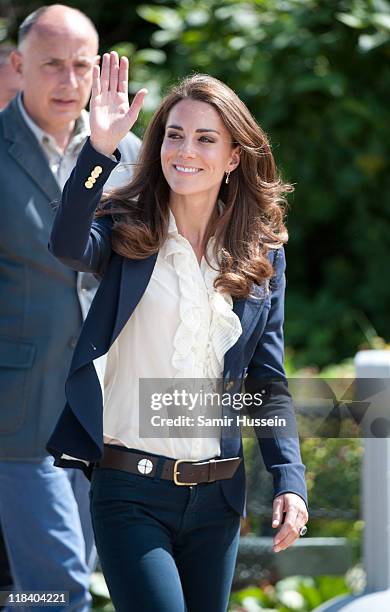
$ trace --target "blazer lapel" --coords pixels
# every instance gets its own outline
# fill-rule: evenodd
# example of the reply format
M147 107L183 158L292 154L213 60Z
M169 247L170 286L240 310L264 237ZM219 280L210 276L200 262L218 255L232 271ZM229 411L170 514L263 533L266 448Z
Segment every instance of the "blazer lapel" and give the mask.
M224 366L224 378L230 378L238 375L237 368L237 354L240 349L245 346L253 331L259 319L264 307L266 301L267 291L265 287L254 285L250 297L245 299L237 298L233 298L233 310L240 320L242 329L242 333L235 344L229 350L225 355Z
M52 173L48 168L48 163L43 151L36 138L24 121L18 108L16 97L4 111L4 135L6 140L10 142L9 153L34 182L39 189L43 192L50 202L59 198L61 194L60 189Z
M110 346L114 342L133 312L145 291L150 279L157 260L157 253L146 258L138 260L126 259L123 260L122 276L119 295L116 319L111 338Z
M157 259L157 253L145 259L139 260L132 260L114 256L111 261L109 270L101 282L96 295L82 329L77 348L73 356L70 372L70 376L84 366L98 359L107 353L109 349L132 314L147 287ZM100 321L100 325L96 326L96 321Z
M268 293L268 285L261 286L253 284L250 297L243 299L233 299L233 310L240 319L242 329L242 333L235 344L228 351L225 356L223 377L225 381L234 383L231 391L236 392L236 383L243 375L243 371L245 347L254 329L258 322L263 311ZM240 428L233 419L233 423L230 427L224 426L221 429L221 457L232 457L240 454L241 444L241 435ZM227 404L222 407L224 416L235 417L234 413Z

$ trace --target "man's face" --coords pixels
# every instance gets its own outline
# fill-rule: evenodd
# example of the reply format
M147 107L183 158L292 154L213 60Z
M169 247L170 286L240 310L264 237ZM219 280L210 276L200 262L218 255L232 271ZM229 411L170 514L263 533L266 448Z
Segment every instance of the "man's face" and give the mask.
M9 102L17 93L21 86L21 82L19 74L15 71L13 67L10 63L6 63L0 67L0 110L6 106Z
M92 81L92 68L97 59L97 41L92 30L87 27L74 27L71 23L67 23L56 32L53 28L40 28L38 23L27 36L20 51L15 54L14 63L20 71L22 78L23 99L26 110L33 120L43 129L49 133L64 128L76 119L89 100Z

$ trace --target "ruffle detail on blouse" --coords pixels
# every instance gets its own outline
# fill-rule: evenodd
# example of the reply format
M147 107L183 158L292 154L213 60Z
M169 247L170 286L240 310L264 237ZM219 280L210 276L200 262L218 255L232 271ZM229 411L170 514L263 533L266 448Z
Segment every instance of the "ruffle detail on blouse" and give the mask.
M202 334L201 297L199 283L194 276L194 264L191 253L185 243L183 237L169 237L164 245L165 257L171 256L173 265L178 277L180 296L179 310L180 321L174 337L174 350L172 358L172 365L177 371L176 377L202 377L202 371L196 361L196 346L197 340Z
M218 273L212 252L213 238L209 241L208 248L209 258L212 268L201 261L205 287L202 286L201 271L191 246L187 240L178 233L174 219L171 212L168 237L164 245L164 257L172 257L172 262L178 277L180 296L180 322L174 337L174 350L172 358L172 365L177 371L176 378L220 378L223 373L224 355L235 343L242 332L241 324L237 315L232 311L233 301L230 295L215 290L213 283ZM204 314L205 299L207 299L210 307L210 317ZM204 291L207 290L207 298Z

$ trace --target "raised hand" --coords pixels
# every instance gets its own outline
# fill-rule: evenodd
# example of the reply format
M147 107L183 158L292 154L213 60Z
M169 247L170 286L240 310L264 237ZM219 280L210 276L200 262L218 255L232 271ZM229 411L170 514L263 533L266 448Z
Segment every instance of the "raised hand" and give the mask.
M101 73L98 65L93 67L93 76L90 106L90 115L91 143L95 149L106 155L112 155L120 141L128 132L137 120L144 98L147 93L147 89L142 89L137 92L130 107L128 96L128 59L124 56L119 59L117 52L103 54Z

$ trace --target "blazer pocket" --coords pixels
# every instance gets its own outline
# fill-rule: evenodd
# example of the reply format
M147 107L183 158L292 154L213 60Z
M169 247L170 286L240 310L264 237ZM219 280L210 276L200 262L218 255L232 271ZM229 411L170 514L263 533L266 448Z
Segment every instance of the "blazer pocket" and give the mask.
M29 381L37 347L33 343L20 342L13 340L4 338L0 338L0 394L1 398L0 409L0 433L9 433L17 431L22 426L26 416L28 391Z

